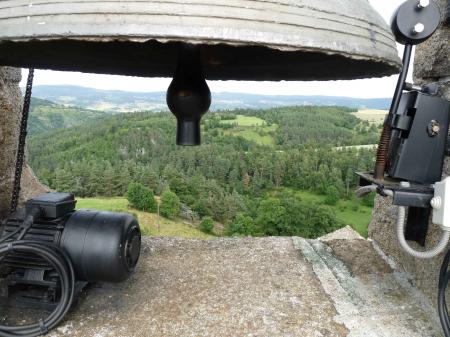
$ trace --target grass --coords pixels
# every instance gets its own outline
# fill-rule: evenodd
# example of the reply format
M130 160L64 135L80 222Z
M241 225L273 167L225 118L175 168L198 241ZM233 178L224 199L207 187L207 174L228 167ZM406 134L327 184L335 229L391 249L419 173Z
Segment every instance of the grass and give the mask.
M372 208L359 204L358 200L350 199L352 200L340 199L336 205L330 206L336 214L336 217L347 225L349 225L362 236L366 238L368 237L368 226L372 217ZM305 191L296 191L296 195L302 200L314 203L324 204L325 196L319 195Z
M224 120L220 122L223 124L236 124L239 126L245 127L258 126L264 126L267 124L263 119L253 116L236 115L236 119L232 120Z
M157 214L143 212L130 208L126 199L127 198L86 198L84 199L78 199L77 206L78 209L83 208L117 212L127 212L137 217L139 221L143 235L153 236L170 237L198 238L205 239L210 238L213 236L203 233L194 226L180 219L169 220L162 217L159 218L160 223L158 228L158 218Z
M261 145L274 146L275 143L271 133L277 130L278 125L273 125L267 126L267 123L263 119L253 116L249 116L237 115L237 118L233 120L224 120L220 122L223 124L234 124L237 126L232 129L225 130L225 134L242 137L247 140L252 141L256 143Z
M384 110L374 110L367 109L365 110L360 110L354 114L356 117L362 120L369 121L369 122L377 125L382 124L388 111Z
M158 217L156 214L138 211L129 207L128 202L125 198L86 198L84 199L78 199L77 208L85 208L119 212L127 212L137 217L143 234L151 236L172 237L197 238L206 239L213 237L198 230L195 225L190 224L180 219L171 220L160 217L160 225L158 231ZM340 199L336 205L330 206L334 211L338 219L350 226L361 235L366 238L368 237L368 226L372 216L372 208L360 204L357 200L351 199L352 200ZM305 201L317 204L325 204L325 196L320 195L305 191L295 191L295 194L301 199Z
M249 129L244 129L246 130L241 130L233 131L229 134L231 134L235 136L240 136L250 141L252 141L261 145L273 146L274 145L274 141L273 137L268 134L260 135L257 131Z

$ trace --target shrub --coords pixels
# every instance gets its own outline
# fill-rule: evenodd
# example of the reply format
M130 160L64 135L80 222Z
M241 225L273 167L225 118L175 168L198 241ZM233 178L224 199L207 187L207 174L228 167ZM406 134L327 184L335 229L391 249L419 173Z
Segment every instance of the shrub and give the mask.
M238 214L233 222L228 226L227 231L227 235L232 236L252 236L256 235L257 231L255 224L253 220L250 216L245 216L241 214Z
M161 196L160 213L163 217L170 218L177 216L180 210L181 205L180 200L178 197L174 192L170 191L164 191Z
M339 200L339 191L333 186L332 186L327 189L327 194L325 200L325 204L329 205L331 206L336 205Z
M156 202L154 198L154 195L152 190L139 183L130 183L128 187L127 196L128 201L132 207L142 211L151 212L156 212L157 206Z
M363 198L361 200L362 205L369 207L374 207L375 193L371 193Z
M212 233L212 232L214 228L214 223L212 218L210 217L204 217L199 225L199 228L202 232L207 233Z

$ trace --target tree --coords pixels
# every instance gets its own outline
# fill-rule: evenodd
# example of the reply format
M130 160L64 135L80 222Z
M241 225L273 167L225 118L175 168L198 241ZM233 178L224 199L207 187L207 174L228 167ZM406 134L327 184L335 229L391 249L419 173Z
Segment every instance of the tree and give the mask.
M212 232L214 228L214 223L212 218L210 217L204 217L199 225L199 228L202 232L207 233L212 233Z
M121 167L117 167L119 168L115 171L114 182L114 194L119 196L123 196L126 192L130 182L130 174L128 169L125 165Z
M333 186L329 186L326 192L325 204L333 206L339 201L339 192L337 188Z
M63 167L65 168L57 169L55 175L56 176L55 181L55 187L58 191L63 192L70 192L72 191L72 187L73 179L69 170L68 166L67 165Z
M180 210L181 203L177 195L173 192L169 190L162 193L161 197L160 212L161 215L167 218L171 218L177 216Z
M257 234L257 229L253 220L250 216L246 216L242 214L238 214L233 222L228 226L226 231L227 235L232 236L253 236Z
M105 186L104 190L105 194L105 196L110 197L114 196L114 171L110 163L108 162L107 162L104 173Z
M146 187L139 183L130 183L128 187L127 196L128 201L131 206L139 210L150 212L156 212L157 206L154 196L153 192L150 188Z
M281 203L279 199L271 197L270 198L263 200L260 204L258 208L258 216L256 221L266 235L280 235L284 234L280 229L284 223L284 217L286 213L286 210Z

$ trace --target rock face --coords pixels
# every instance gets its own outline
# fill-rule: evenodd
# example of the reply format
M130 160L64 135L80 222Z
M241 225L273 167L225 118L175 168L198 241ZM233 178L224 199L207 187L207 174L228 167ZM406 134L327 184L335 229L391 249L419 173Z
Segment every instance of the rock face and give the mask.
M21 73L19 69L4 67L0 69L0 142L1 146L0 157L0 219L7 215L14 176L14 165L12 165L13 159L16 155L17 149L17 141L20 119L20 111L21 93L18 85L21 79Z
M341 236L339 240L330 238L325 241L296 238L222 238L210 240L195 240L164 238L144 238L142 256L135 274L126 282L114 285L108 284L92 285L85 290L69 315L59 328L48 335L54 337L68 336L129 337L172 336L189 337L215 336L326 337L401 337L441 337L439 324L433 310L427 306L423 296L410 284L406 275L391 268L373 249L370 242L353 235L346 239ZM11 311L2 316L16 317ZM31 317L23 313L18 317Z
M20 69L8 67L0 67L0 164L0 220L8 215L10 200L14 178L14 168L16 159L19 129L21 117L22 99L19 84L21 77L21 73ZM46 188L39 183L29 167L25 165L22 180L22 192L21 197L22 201L26 198L46 191Z
M443 256L442 255L430 260L424 260L414 259L400 249L395 234L395 222L397 218L397 208L393 206L391 199L378 197L376 201L373 218L369 228L369 235L383 251L401 265L412 275L417 286L435 303L437 296L438 275ZM415 81L418 83L440 82L440 95L450 100L450 83L449 79L450 73L450 25L442 25L430 40L418 46L416 53L415 66ZM440 238L441 232L438 227L430 224L426 247L429 248L435 245ZM450 175L450 161L447 157L444 167L444 176ZM442 13L445 13L447 3L446 0L438 0ZM421 249L417 244L415 249Z

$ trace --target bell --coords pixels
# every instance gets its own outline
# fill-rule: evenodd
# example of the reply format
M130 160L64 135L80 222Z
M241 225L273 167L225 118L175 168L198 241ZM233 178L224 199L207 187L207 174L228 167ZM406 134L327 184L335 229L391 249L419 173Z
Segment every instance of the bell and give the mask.
M367 0L272 0L268 1L250 0L228 0L98 1L40 0L31 1L17 0L0 1L0 64L22 67L142 76L147 77L173 77L180 43L199 44L205 77L210 80L327 80L377 77L398 73L400 63L393 37L384 21L371 7Z
M195 64L199 63L196 78L200 74L209 80L255 80L259 81L298 80L327 80L350 79L387 76L398 72L401 66L393 36L383 19L372 9L367 0L220 0L98 1L36 0L32 2L21 0L0 1L0 65L71 71L152 77L173 77L175 73L184 73L180 68L181 60L186 54L186 45L195 45ZM207 99L198 104L197 117L202 115Z

